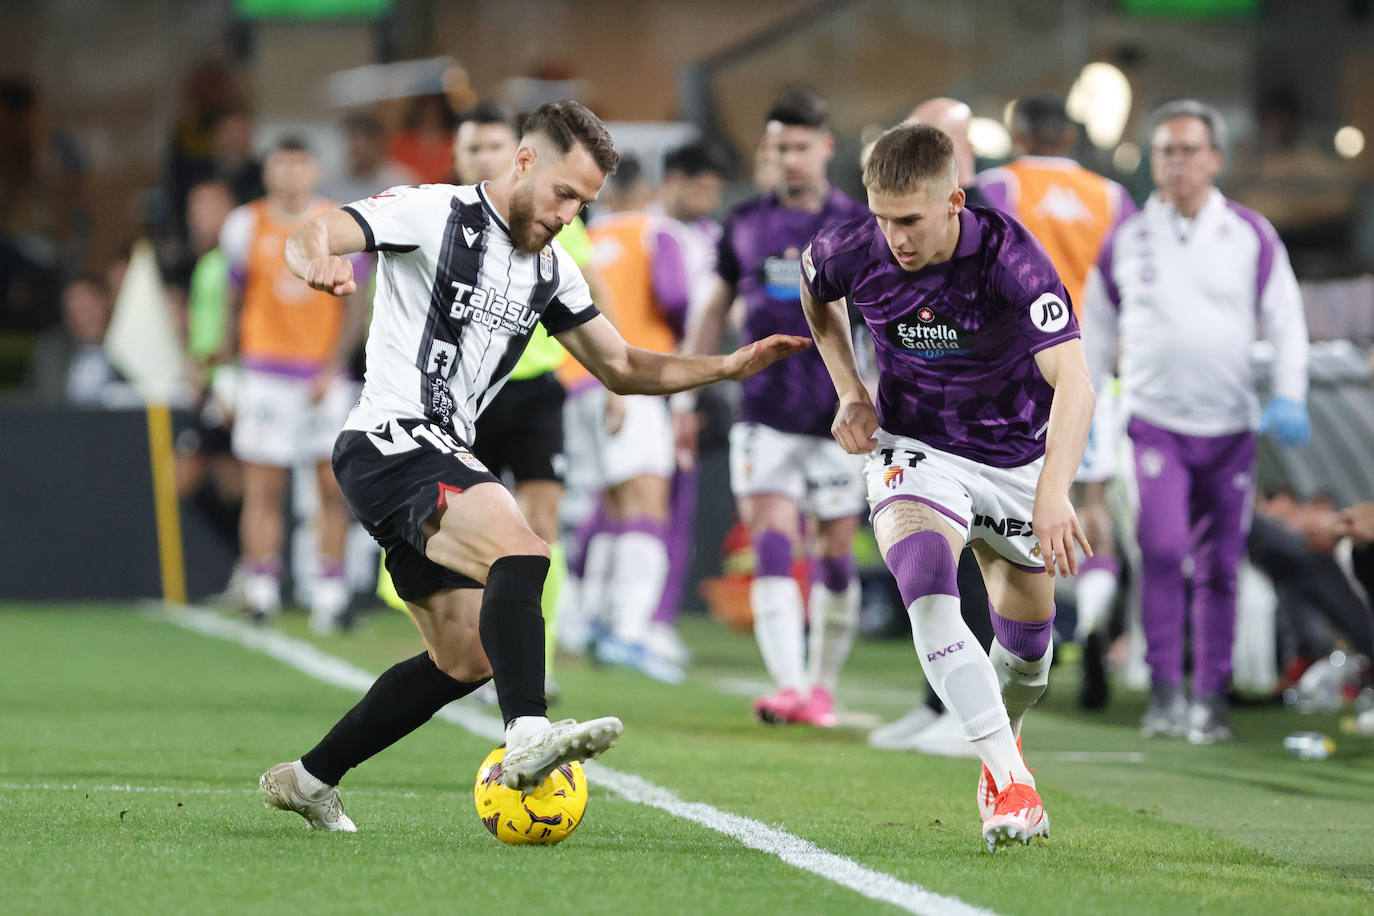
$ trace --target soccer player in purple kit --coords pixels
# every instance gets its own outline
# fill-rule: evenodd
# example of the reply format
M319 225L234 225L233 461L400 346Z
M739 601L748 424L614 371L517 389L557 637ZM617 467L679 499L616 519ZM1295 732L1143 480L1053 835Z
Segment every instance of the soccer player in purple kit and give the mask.
M756 568L750 596L756 637L766 667L779 690L754 702L754 713L765 722L834 726L834 691L838 673L848 655L858 623L859 591L852 544L862 506L861 464L829 438L829 422L837 402L823 364L814 352L804 352L744 384L737 419L730 432L730 474L739 514L748 529L756 555ZM713 295L692 315L683 353L715 353L728 309L738 294L744 304L743 339L753 341L788 328L791 334L807 334L799 299L800 251L818 230L865 213L863 207L829 185L825 171L835 149L823 102L808 93L794 91L776 102L767 113L765 143L778 164L776 188L733 208L725 221L715 269L720 280ZM806 645L801 591L791 573L803 529L801 512L815 516L819 572L810 596L811 645ZM679 452L695 450L695 430L690 398L672 401Z
M906 123L890 130L876 144L863 174L871 215L821 231L803 253L803 309L840 398L832 433L848 453L868 455L865 473L877 540L907 606L920 665L948 709L955 711L983 763L977 798L988 848L1048 835L1049 819L1020 753L1019 734L1024 713L1045 691L1051 658L1054 576L1076 573L1075 541L1092 555L1069 500L1069 488L1088 436L1094 398L1077 324L1058 274L1040 244L1014 219L995 210L964 206L951 140L935 127ZM955 560L971 541L988 587L995 641L985 654L960 617ZM879 372L877 408L860 380L850 342L846 297L863 317L875 340Z

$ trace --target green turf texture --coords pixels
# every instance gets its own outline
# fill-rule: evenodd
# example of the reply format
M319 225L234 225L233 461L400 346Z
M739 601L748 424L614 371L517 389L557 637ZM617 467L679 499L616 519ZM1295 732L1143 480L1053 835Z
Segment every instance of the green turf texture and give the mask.
M594 789L584 825L558 848L505 847L490 837L473 812L470 787L490 743L446 722L434 722L351 774L342 788L357 835L314 834L296 816L262 809L254 785L263 768L307 750L356 698L248 649L186 631L127 607L0 608L0 911L7 913L344 913L811 914L897 911L700 826ZM1006 914L1193 913L1356 913L1374 910L1374 741L1338 736L1338 754L1324 762L1293 761L1280 747L1285 732L1310 728L1335 734L1336 720L1267 709L1236 712L1237 745L1211 748L1139 740L1134 729L1143 699L1122 692L1108 713L1088 716L1074 710L1072 670L1056 669L1051 695L1028 718L1024 743L1055 829L1050 840L989 855L982 847L973 800L977 763L870 750L858 730L773 729L750 722L747 699L717 690L722 678L761 677L754 643L698 618L683 628L698 657L686 685L674 688L565 660L557 672L565 697L554 715L620 715L627 732L604 762L700 802L777 826L882 873ZM909 644L897 641L857 646L839 694L845 707L894 718L918 695L920 676ZM311 640L374 673L419 649L406 618L384 612L368 618L360 635ZM1056 756L1065 751L1142 751L1146 762L1070 762ZM305 638L303 620L288 617L282 629ZM171 791L115 791L116 784Z

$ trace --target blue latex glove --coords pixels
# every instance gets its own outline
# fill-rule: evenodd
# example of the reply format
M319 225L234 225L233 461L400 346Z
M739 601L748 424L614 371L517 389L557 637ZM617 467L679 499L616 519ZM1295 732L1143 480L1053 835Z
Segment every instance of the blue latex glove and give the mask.
M1274 397L1262 411L1259 430L1261 433L1268 432L1283 446L1296 446L1305 445L1310 439L1310 422L1306 407L1301 403L1283 397Z

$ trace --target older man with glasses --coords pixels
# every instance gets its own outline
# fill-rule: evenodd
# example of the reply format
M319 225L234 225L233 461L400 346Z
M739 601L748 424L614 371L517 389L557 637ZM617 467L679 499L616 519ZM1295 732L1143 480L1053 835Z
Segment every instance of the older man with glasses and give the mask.
M1152 175L1157 188L1140 212L1123 221L1105 243L1084 292L1084 341L1095 380L1108 375L1119 362L1139 494L1138 539L1142 557L1142 616L1153 695L1141 724L1144 736L1185 736L1195 744L1233 739L1226 705L1236 613L1236 579L1251 511L1257 432L1267 432L1285 446L1301 445L1309 438L1306 407L1308 338L1298 286L1283 245L1267 219L1225 198L1213 185L1225 159L1225 124L1213 107L1184 99L1161 106L1152 116ZM1259 337L1273 345L1273 396L1261 412L1251 349ZM1185 605L1191 603L1193 673L1191 705L1184 690ZM1191 591L1184 579L1190 562Z

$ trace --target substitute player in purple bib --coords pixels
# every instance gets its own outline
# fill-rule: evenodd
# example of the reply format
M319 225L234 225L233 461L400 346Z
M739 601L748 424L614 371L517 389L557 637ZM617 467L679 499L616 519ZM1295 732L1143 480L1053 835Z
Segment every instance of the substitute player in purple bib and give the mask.
M920 665L946 707L958 715L983 764L977 795L987 847L1048 834L1049 820L1019 748L1022 716L1045 690L1050 663L1054 576L1076 573L1075 541L1091 554L1070 502L1069 490L1088 435L1095 400L1074 317L1059 277L1041 245L1015 219L995 210L965 207L950 139L935 127L907 123L890 130L876 144L863 174L871 215L821 231L803 254L803 308L840 399L832 434L848 452L868 455L865 472L876 537L908 609ZM955 559L971 542L988 586L995 642L985 654L961 618ZM864 318L875 341L880 379L876 409L861 381L850 341L846 297Z
M608 388L622 394L666 394L728 378L740 379L810 345L804 337L775 336L720 357L679 357L630 347L594 306L585 279L554 237L598 194L620 159L602 122L580 103L568 101L543 105L528 118L513 162L498 179L467 186L435 185L395 188L318 217L287 239L288 266L312 287L345 296L357 288L347 253L377 251L378 275L364 389L335 444L333 466L348 505L386 550L388 569L423 638L427 651L391 667L310 753L264 772L259 785L266 805L299 813L316 829L354 831L341 806L337 784L345 773L422 725L441 707L493 679L506 727L502 780L509 787L528 790L560 764L597 755L615 743L623 727L616 717L550 723L545 714L544 627L540 606L550 549L530 528L509 491L471 452L477 417L501 390L538 321Z

